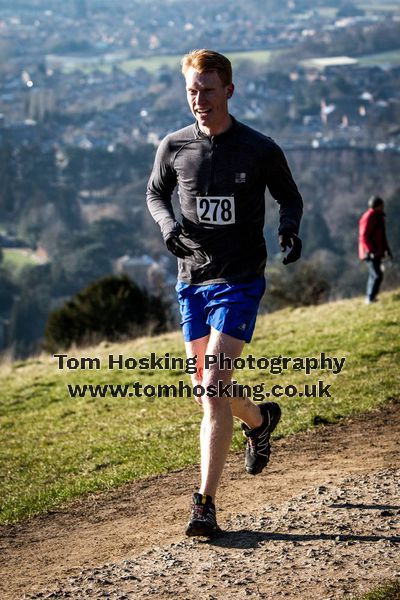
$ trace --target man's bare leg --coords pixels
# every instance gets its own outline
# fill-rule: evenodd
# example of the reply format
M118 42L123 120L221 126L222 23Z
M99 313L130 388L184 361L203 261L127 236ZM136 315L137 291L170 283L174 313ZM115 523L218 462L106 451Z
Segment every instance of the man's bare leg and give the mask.
M210 397L205 394L202 399L204 413L202 422L200 439L201 447L201 480L200 493L209 495L214 499L230 447L233 431L233 419L229 397ZM206 352L210 355L217 355L223 353L232 359L240 356L243 348L244 342L212 328ZM210 385L218 386L220 380L224 385L230 383L232 375L232 369L220 369L217 364L203 371L203 385L206 389Z
M230 399L230 403L233 416L237 418L243 422L251 429L257 428L262 424L263 420L259 407L256 403L251 400L246 396L242 397L233 397Z
M246 397L233 397L229 399L232 413L232 415L242 421L252 429L258 427L262 422L261 413L257 404L245 396ZM204 360L205 353L210 354L212 353L206 349L209 343L210 335L185 343L186 352L188 357L197 356L197 372L191 375L192 386L200 385L204 386L203 378ZM198 400L201 405L201 399L198 399Z
M210 336L208 335L201 338L191 341L185 343L185 347L187 356L191 358L192 357L197 356L197 371L193 374L191 374L191 379L193 387L197 385L203 385L203 379L204 357L205 356ZM201 398L194 398L201 404L202 404Z
M233 430L232 415L239 418L252 428L259 426L263 420L258 406L248 398L211 398L206 395L201 399L203 407L203 418L200 435L201 449L201 468L202 480L199 492L209 495L214 499L229 449ZM187 356L197 355L197 372L192 377L193 385L200 384L205 387L212 384L217 386L219 380L226 384L230 383L232 376L232 370L222 370L213 365L210 369L204 371L204 354L215 355L222 353L232 359L237 358L243 350L244 342L212 328L210 335L191 342L186 342Z
M233 430L233 419L228 398L208 398L203 400L204 412L201 428L200 440L201 448L201 484L199 489L200 493L208 495L215 501L216 493L229 450L232 438Z

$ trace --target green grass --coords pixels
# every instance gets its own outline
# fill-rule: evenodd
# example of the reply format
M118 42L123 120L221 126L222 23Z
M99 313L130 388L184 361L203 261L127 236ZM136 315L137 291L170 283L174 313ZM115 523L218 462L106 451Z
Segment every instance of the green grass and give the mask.
M164 66L178 69L182 55L165 55L145 57L123 61L117 66L129 74L141 68L143 68L152 73ZM260 64L268 64L272 58L282 52L282 50L255 50L257 51L237 52L227 53L227 57L231 60L234 66L241 61L248 60ZM95 70L99 70L110 74L112 67L109 65L92 66L79 69L87 74ZM71 68L65 68L63 72L69 72L73 71L75 67Z
M390 65L395 66L400 64L400 49L391 51L353 57L358 63L362 65L371 66ZM320 60L324 61L324 57L316 57L308 59L300 61L303 66L308 67L316 67L316 61ZM320 65L319 68L324 69L323 65Z
M121 68L128 73L131 73L140 68L143 68L152 73L156 72L160 67L165 66L172 68L177 67L182 56L174 55L166 55L164 56L153 56L145 58L141 58L133 59L125 61L120 64L120 68Z
M255 51L239 52L227 53L227 56L231 61L234 67L238 62L247 60L253 62L257 64L266 64L270 63L272 59L276 57L280 54L282 54L283 50L253 50Z
M139 68L143 68L153 73L163 66L166 66L174 68L179 66L182 55L169 55L167 56L156 56L145 58L134 59L121 63L120 67L128 73L133 72ZM279 51L261 50L256 51L240 52L227 53L227 57L231 60L233 66L241 61L248 60L258 64L265 64L269 63L274 55L276 56Z
M316 7L315 9L319 14L321 17L329 19L333 19L335 18L338 11L339 10L335 7L327 6L324 6L320 7Z
M387 64L390 65L395 66L400 64L400 49L397 50L379 53L375 54L365 55L357 58L360 64L370 66L378 65L383 65Z
M357 7L364 10L367 15L372 15L378 12L387 12L400 13L400 6L399 2L380 2L374 0L369 2L357 2L355 3Z
M400 582L398 579L397 581L389 582L382 585L376 588L376 589L356 598L352 595L352 600L399 600L400 596Z
M34 257L30 251L25 249L16 248L14 249L3 249L4 263L3 263L7 270L19 273L24 267L28 266L37 265L39 261Z
M1 522L9 523L45 512L71 499L93 491L108 489L128 481L180 468L198 462L198 431L202 411L192 399L142 398L71 399L68 395L66 383L129 383L137 380L145 384L174 383L180 378L189 383L189 376L182 372L170 371L106 370L106 357L120 353L126 358L154 352L159 355L184 356L180 331L155 338L140 338L129 343L70 351L69 356L100 357L103 367L100 371L80 370L59 370L53 357L45 356L0 366L0 454ZM322 380L331 386L332 398L281 398L283 417L276 436L292 434L322 422L335 422L343 416L373 409L398 394L400 377L397 361L400 349L399 327L400 313L400 292L383 294L377 305L365 306L361 298L307 308L282 311L259 318L253 342L245 349L248 355L272 357L280 355L290 357L318 356L322 351L331 356L346 357L345 369L336 376L326 371L317 371L310 375L291 370L276 376L258 370L238 371L236 375L240 382L252 384L265 382L268 388L275 384L301 385ZM237 450L243 447L243 438L237 426L232 447Z

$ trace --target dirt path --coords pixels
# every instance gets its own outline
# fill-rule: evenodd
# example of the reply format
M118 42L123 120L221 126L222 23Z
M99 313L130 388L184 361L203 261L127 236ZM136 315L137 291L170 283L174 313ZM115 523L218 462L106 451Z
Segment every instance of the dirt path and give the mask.
M399 482L400 404L395 402L385 409L275 442L270 465L262 475L254 478L244 474L242 455L230 455L219 496L218 509L219 524L227 531L211 543L184 538L183 529L188 517L189 498L198 478L198 468L194 467L125 486L113 492L92 496L67 508L22 525L0 528L0 598L4 600L20 598L113 598L117 599L168 598L216 600L246 598L327 600L341 598L346 594L368 590L381 580L400 576L400 487Z

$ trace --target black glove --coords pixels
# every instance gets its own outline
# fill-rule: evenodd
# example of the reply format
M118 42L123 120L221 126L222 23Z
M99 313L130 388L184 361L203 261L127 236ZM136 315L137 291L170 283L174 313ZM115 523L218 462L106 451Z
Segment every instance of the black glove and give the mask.
M295 233L284 232L279 235L279 240L281 251L284 252L289 248L291 248L290 252L287 255L283 260L283 264L287 265L296 261L300 258L301 254L302 247L302 243L300 239Z
M167 248L171 253L177 257L182 259L187 257L193 255L193 251L185 245L185 243L179 238L182 233L182 228L180 224L176 223L174 227L173 231L168 234L165 239L165 243Z

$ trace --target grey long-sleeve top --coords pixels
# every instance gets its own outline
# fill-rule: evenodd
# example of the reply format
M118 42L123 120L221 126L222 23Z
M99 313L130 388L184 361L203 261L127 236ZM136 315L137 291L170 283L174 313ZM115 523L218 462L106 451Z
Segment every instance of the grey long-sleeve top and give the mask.
M303 203L282 150L272 139L237 121L232 116L232 126L225 132L217 136L209 137L202 132L196 123L172 133L165 137L158 148L153 169L147 186L147 205L154 219L159 225L164 238L173 230L176 221L171 202L172 194L177 184L181 210L184 241L193 251L193 256L178 260L178 280L193 284L199 284L223 282L246 282L263 275L265 267L267 254L263 231L265 212L265 194L266 186L279 204L280 223L279 232L298 233L302 212Z

